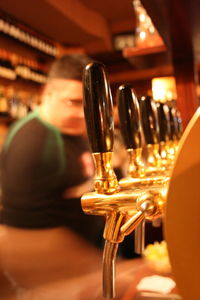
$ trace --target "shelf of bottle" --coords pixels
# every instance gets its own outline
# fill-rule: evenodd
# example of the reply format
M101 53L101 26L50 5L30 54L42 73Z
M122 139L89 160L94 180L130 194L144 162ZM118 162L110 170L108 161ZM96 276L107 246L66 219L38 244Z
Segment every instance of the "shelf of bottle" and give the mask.
M10 83L12 86L12 83L20 83L25 85L29 84L30 87L30 85L33 86L38 87L43 85L45 83L35 81L33 80L24 78L20 76L18 76L14 79L5 77L0 75L0 82L3 81Z
M16 41L43 53L48 56L55 57L57 56L57 48L54 42L47 41L47 38L38 36L38 33L34 32L29 28L24 26L24 25L19 23L14 20L12 20L12 17L4 14L0 11L0 30L1 34L2 34L9 37Z

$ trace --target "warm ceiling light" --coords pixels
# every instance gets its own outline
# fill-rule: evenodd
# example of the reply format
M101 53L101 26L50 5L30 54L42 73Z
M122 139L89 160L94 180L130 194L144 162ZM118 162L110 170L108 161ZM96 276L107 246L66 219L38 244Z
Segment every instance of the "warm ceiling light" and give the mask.
M136 26L135 43L137 48L141 48L159 46L163 45L163 43L162 39L153 24L150 17L148 15L140 0L133 0L133 6L135 11L136 19Z
M145 40L146 36L146 32L142 31L142 33L141 31L139 35L141 40Z
M175 78L171 76L172 77L167 77L153 78L152 81L152 89L153 97L155 101L160 101L162 102L174 100L177 98L176 86L175 82Z
M142 22L144 22L146 18L146 17L144 13L140 13L142 14L139 14L139 20Z

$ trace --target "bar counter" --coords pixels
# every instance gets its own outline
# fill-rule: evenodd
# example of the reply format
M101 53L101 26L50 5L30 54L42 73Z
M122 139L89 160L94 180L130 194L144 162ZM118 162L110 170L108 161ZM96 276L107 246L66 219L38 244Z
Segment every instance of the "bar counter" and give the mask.
M57 300L64 300L68 299L73 300L105 300L102 295L102 278L101 267L99 270L88 274L79 275L71 278L70 277L66 278L63 277L54 281L50 281L39 285L35 285L30 281L31 277L31 273L29 280L29 288L25 289L17 287L14 282L8 282L9 274L4 272L4 275L1 271L0 282L1 290L0 299L5 300ZM147 298L140 298L140 293L137 289L137 285L141 279L147 276L156 275L165 276L165 275L154 272L149 266L145 260L141 258L136 258L138 259L122 260L118 259L117 265L116 286L116 296L115 300L141 300ZM169 293L171 294L178 293L176 288ZM158 299L153 297L147 299L156 299ZM180 299L178 298L167 298L170 299ZM165 294L163 299L167 299ZM166 274L167 277L172 275ZM161 294L157 293L156 294L162 296ZM151 293L155 295L152 291Z

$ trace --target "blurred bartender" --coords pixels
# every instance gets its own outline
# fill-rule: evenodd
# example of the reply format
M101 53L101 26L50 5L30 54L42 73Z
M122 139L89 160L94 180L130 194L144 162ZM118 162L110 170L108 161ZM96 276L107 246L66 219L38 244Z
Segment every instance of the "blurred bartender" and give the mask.
M25 286L31 286L30 279L34 285L40 284L45 281L76 276L94 270L97 264L100 269L100 257L98 251L92 244L96 245L99 230L98 217L94 216L87 216L82 212L80 198L84 192L91 190L93 186L94 167L86 136L86 132L82 102L82 70L90 60L85 56L76 54L65 56L56 60L51 67L47 82L44 88L40 107L12 126L5 141L1 155L0 173L1 177L1 206L0 219L1 223L0 230L0 253L3 267L8 277Z
M85 136L86 132L82 103L82 75L83 67L89 62L89 58L77 54L75 55L65 56L54 62L50 70L48 78L42 97L42 103L40 107L25 118L16 123L10 131L4 145L1 157L1 178L2 198L1 223L16 227L25 228L44 228L62 226L69 226L74 230L81 234L86 238L93 241L98 231L91 232L96 229L88 224L94 219L84 215L81 209L80 200L81 195L92 188L92 179L94 172L94 167Z

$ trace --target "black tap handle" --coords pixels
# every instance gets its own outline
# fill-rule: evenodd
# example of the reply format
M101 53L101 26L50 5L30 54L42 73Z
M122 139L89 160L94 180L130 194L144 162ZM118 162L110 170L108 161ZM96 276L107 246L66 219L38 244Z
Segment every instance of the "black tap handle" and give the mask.
M113 106L111 92L104 65L98 62L94 62L87 65L83 73L83 88L84 110L87 129L89 139L92 150L94 153L101 152L108 152L113 151L113 134L114 130L113 113Z
M177 129L177 138L180 139L182 135L183 131L182 121L180 111L176 109L176 115Z
M147 144L157 144L159 141L159 132L158 121L156 105L155 103L150 96L142 96L140 100L141 117L143 130L144 135L146 143Z
M177 140L178 136L177 138L178 134L178 126L176 116L176 111L174 107L170 107L169 105L169 111L170 121L171 135L170 140Z
M126 84L128 85L121 85L118 90L117 94L118 104L118 113L119 115L121 132L124 140L125 146L128 149L135 149L140 148L142 147L141 140L141 124L140 117L139 104L136 96L133 90L130 85Z
M169 107L166 103L163 105L163 109L166 117L167 122L166 126L167 132L168 140L170 140L171 133L170 118Z
M170 137L170 124L169 113L169 109L167 105L163 103L157 102L156 104L158 116L159 132L159 138L160 142L165 142L169 141Z

